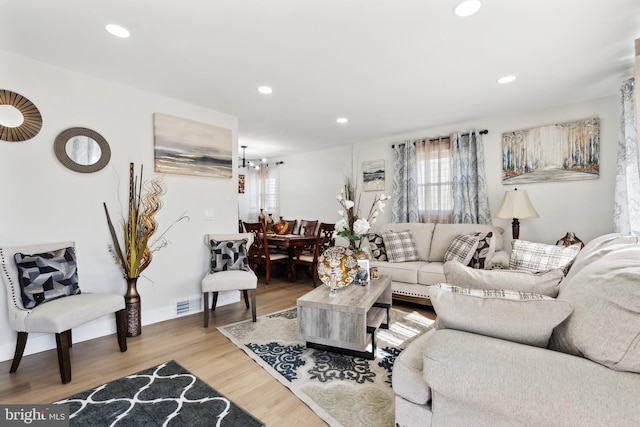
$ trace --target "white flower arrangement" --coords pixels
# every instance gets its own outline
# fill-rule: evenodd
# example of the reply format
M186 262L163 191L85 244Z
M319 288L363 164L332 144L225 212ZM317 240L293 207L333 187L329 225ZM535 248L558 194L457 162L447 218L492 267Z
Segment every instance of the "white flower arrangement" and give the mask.
M384 202L391 198L383 194L379 195L375 195L373 203L366 218L359 218L359 207L360 195L356 195L356 188L353 180L349 178L345 178L345 185L336 197L342 208L338 212L342 218L335 223L335 230L338 235L348 239L351 247L360 247L363 237L368 237L371 226L375 223L380 212L382 212L386 204Z

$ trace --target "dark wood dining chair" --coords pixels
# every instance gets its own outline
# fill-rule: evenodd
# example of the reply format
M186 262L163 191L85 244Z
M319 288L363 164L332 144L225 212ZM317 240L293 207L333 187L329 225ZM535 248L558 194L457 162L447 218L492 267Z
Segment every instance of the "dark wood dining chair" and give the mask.
M283 220L288 223L286 234L294 234L296 233L297 221L296 219L292 220Z
M318 220L301 220L299 230L298 228L298 233L299 235L310 236L315 236L316 234L316 229L318 224Z
M318 229L314 246L311 252L304 251L303 248L298 248L295 252L295 256L292 260L292 281L295 281L298 266L300 265L308 267L313 278L314 289L317 285L317 266L318 258L327 248L335 245L335 241L334 237L335 227L335 223L320 223Z
M260 222L254 223L250 223L244 222L244 227L246 231L254 234L254 240L249 252L249 257L250 267L255 271L257 265L263 265L265 268L265 283L269 284L271 273L271 269L272 265L284 265L288 275L289 269L289 255L282 253L274 253L269 250L268 240L264 225Z

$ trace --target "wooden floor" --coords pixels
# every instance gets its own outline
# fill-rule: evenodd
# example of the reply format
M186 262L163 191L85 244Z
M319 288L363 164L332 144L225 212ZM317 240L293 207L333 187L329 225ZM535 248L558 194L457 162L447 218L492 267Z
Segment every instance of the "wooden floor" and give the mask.
M327 425L292 393L264 370L218 331L215 327L251 318L251 314L242 301L220 307L211 315L209 328L203 328L203 314L199 313L145 326L141 335L128 339L128 352L119 352L115 334L75 344L71 350L72 382L63 386L60 380L55 349L23 357L17 373L9 374L11 361L0 362L0 403L18 403L45 404L170 360L175 360L183 366L246 410L270 426L322 426ZM264 277L260 277L257 295L257 306L258 316L295 306L296 299L313 288L312 282L307 275L301 272L296 283L287 283L273 274L269 285L264 285ZM399 302L393 307L409 311L417 311L434 319L433 311L417 305Z

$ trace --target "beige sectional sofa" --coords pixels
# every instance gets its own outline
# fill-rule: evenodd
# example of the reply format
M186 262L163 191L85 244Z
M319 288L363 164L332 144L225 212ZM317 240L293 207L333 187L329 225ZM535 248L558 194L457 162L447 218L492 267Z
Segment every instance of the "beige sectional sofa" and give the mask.
M397 299L415 299L428 304L428 286L434 284L443 282L445 278L443 268L445 253L456 236L461 233L486 232L492 231L495 243L494 254L489 261L494 265L500 265L506 268L509 264L509 253L504 250L503 228L490 225L467 224L400 223L383 224L376 233L380 234L389 231L399 232L409 230L414 238L419 260L399 263L371 259L370 266L378 268L379 274L391 276L393 297Z
M465 300L466 307L441 305L440 292L450 284L435 285L431 290L438 326L413 340L395 361L392 380L396 398L396 422L399 427L422 426L640 426L640 243L637 237L608 234L592 240L578 254L565 278L560 282L557 298L526 295L518 300L506 301L500 297L501 292L484 289L458 290L448 294L447 298ZM455 320L460 326L439 326L441 316ZM471 331L493 321L492 329L481 334ZM540 325L547 323L544 339L540 342ZM487 271L485 275L501 275L502 271ZM532 341L532 329L538 329L538 336ZM508 310L500 309L501 304L508 306Z

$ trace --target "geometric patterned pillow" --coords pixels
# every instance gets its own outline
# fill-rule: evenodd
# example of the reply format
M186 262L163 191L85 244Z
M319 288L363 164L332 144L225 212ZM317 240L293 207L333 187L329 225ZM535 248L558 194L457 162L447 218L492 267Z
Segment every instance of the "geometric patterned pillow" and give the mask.
M229 270L242 270L249 271L249 262L247 254L247 239L242 239L240 240L217 241L213 240L210 241L211 253L211 273Z
M381 234L388 259L388 262L395 263L414 261L418 261L419 259L415 243L411 231L407 230L400 232L384 232Z
M75 247L68 247L44 253L29 255L17 253L13 256L18 270L18 277L21 290L22 301L24 307L30 309L54 299L81 293L78 283Z
M369 239L369 244L371 253L374 259L381 261L387 261L387 255L386 250L384 245L384 241L381 235L376 233L371 237Z
M477 269L487 269L490 265L490 261L495 252L495 240L492 232L477 232L472 234L478 237L478 246L472 257L470 267Z
M475 253L479 243L479 237L476 235L465 234L461 233L456 236L449 246L444 257L444 262L451 261L457 261L466 266L469 265Z
M517 239L512 241L512 251L509 263L509 268L530 271L535 273L542 272L557 268L561 269L566 273L580 250L580 245L571 245L566 247L539 243L534 243Z

